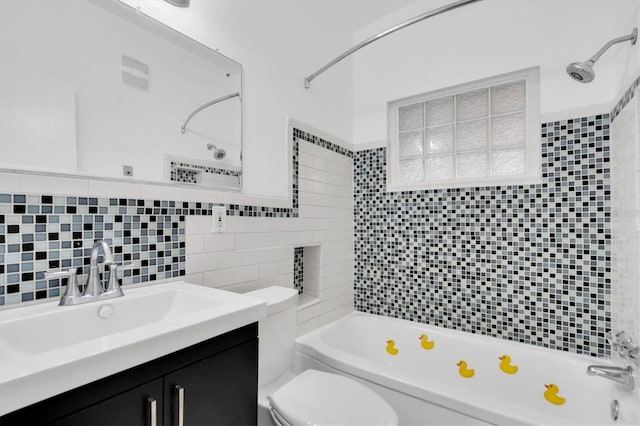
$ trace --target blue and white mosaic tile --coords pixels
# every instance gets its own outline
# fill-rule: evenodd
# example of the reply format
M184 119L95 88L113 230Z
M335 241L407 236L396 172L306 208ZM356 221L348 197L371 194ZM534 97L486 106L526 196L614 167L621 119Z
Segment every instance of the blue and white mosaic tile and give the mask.
M77 268L80 284L86 280L91 249L95 240L103 239L111 245L115 261L119 263L134 262L137 266L134 270L124 272L122 284L134 284L159 279L178 277L185 274L185 214L208 214L199 203L177 203L168 201L13 194L0 194L0 305L57 297L61 295L61 285L67 284L58 279L48 280L44 278L45 272L73 268Z
M605 333L610 329L610 259L609 114L542 124L542 183L537 185L485 187L397 192L386 192L386 153L384 148L356 152L354 174L355 244L355 308L360 311L394 317L568 351L598 356L607 355Z

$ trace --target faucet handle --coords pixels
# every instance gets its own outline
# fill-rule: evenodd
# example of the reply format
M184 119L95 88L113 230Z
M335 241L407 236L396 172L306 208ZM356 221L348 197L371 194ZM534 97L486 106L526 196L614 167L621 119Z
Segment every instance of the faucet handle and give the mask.
M612 351L619 352L623 350L626 344L630 343L631 339L628 337L624 331L620 331L614 334L613 330L606 333L606 339L610 346Z
M62 306L66 306L74 304L81 296L80 290L78 286L77 279L77 272L76 268L70 268L70 269L61 271L51 272L45 272L45 279L68 278L68 280L65 292L61 298L59 305Z
M616 341L619 343L626 344L627 344L632 342L631 338L627 336L625 332L623 331L621 331L615 334Z
M640 366L640 346L636 346L631 338L623 331L614 334L611 332L607 332L606 338L611 347L613 353L615 352L623 359L629 360Z
M611 330L606 333L605 337L607 342L611 348L612 352L618 352L620 348L620 345L618 341L617 336L619 333L615 335L614 334Z
M104 293L103 293L105 297L118 297L124 295L121 286L118 281L118 271L134 270L137 266L133 263L129 263L127 264L121 264L123 265L114 264L110 265L109 269L110 273L108 286Z

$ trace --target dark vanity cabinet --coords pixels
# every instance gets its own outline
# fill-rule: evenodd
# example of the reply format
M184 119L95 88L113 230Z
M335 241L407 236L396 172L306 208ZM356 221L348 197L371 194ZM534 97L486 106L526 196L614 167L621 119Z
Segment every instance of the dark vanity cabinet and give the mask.
M114 375L72 390L0 417L0 426L23 425L89 426L94 425L158 426L185 425L255 425L257 420L257 379L258 357L257 324L254 323Z
M102 426L117 425L152 425L152 409L154 400L156 413L162 409L162 400L156 400L153 396L162 395L163 387L163 379L157 379L109 398L103 401L61 418L51 424L58 426L85 425L98 425ZM33 410L35 406L27 409Z

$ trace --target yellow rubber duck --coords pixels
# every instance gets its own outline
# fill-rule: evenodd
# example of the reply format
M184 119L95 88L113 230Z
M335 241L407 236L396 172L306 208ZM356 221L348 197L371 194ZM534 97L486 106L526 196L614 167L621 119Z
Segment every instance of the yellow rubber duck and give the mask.
M500 361L500 366L499 366L502 371L507 374L513 374L517 373L518 369L518 366L512 365L510 365L511 361L511 359L508 355L504 355L498 358L501 362Z
M434 341L430 341L428 340L428 336L425 334L421 334L419 340L421 340L421 344L422 348L426 350L430 350L434 348L435 343Z
M468 370L466 361L460 361L456 364L459 368L459 373L462 377L466 378L470 378L474 376L475 372L475 370L473 369L469 369Z
M545 384L546 391L544 392L544 396L547 401L555 405L562 405L566 402L565 398L558 396L559 388L556 384Z
M389 340L385 343L387 343L386 350L390 355L397 355L399 351L399 350L394 347L395 343L394 340Z

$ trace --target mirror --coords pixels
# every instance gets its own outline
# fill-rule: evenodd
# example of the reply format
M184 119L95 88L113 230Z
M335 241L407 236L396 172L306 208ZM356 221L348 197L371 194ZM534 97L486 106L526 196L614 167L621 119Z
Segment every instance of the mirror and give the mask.
M234 61L115 0L68 1L0 0L0 169L49 173L233 189L240 189L242 180L241 65Z

